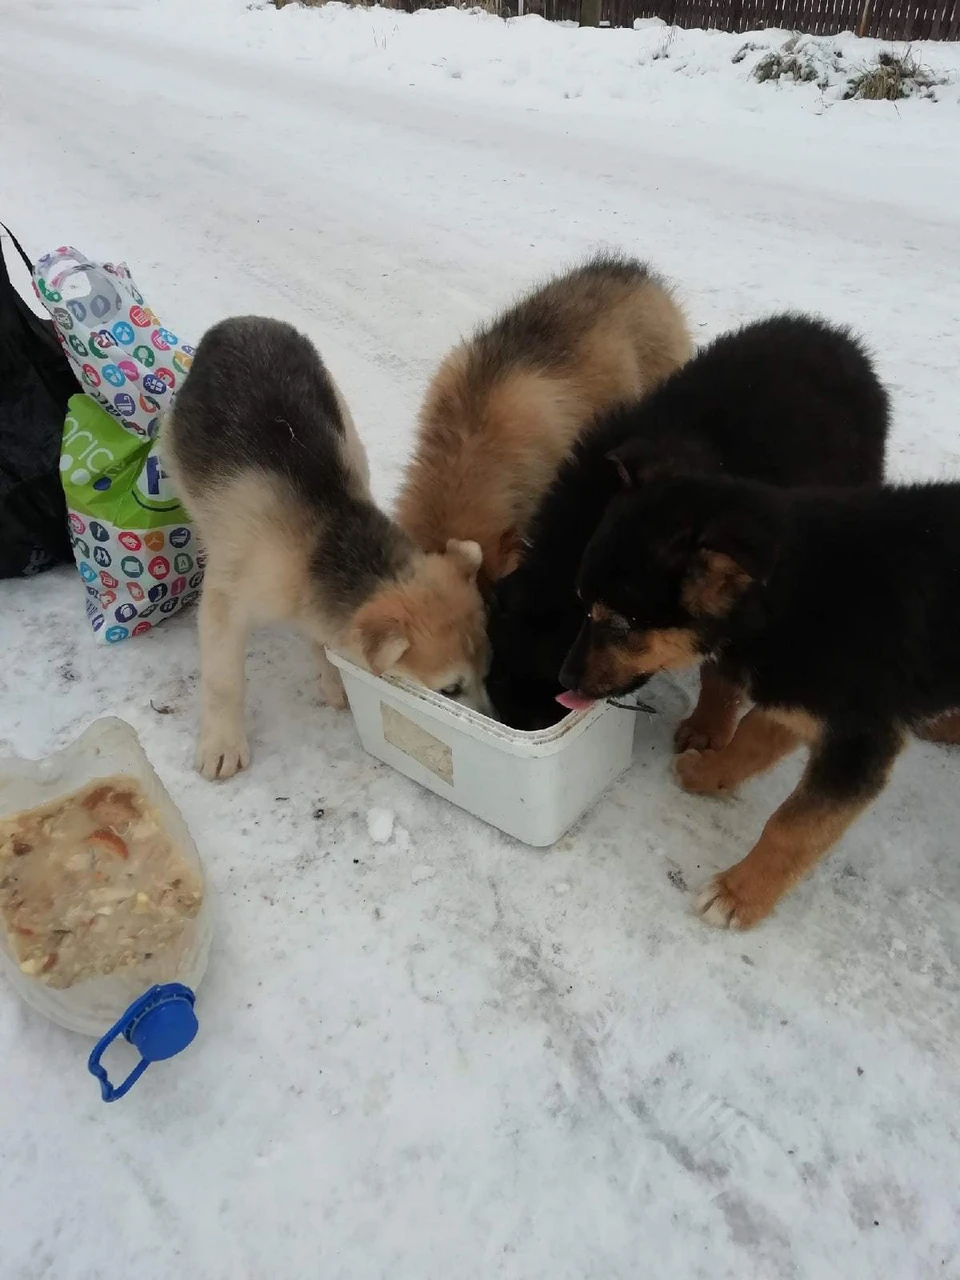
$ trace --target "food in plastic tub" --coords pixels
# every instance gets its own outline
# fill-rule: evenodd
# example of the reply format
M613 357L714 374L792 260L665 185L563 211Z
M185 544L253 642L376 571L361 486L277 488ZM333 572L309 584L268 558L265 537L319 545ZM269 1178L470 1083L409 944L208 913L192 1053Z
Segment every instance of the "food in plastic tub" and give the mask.
M210 908L199 856L182 819L150 765L132 728L121 720L96 721L72 746L42 761L0 759L0 965L28 1003L64 1027L101 1038L89 1062L107 1101L122 1095L149 1063L183 1050L195 1035L194 990L206 968L211 936ZM128 1080L114 1089L99 1060L109 1042L121 1035L141 1050L141 1062Z
M530 732L513 729L438 694L403 680L377 678L331 650L327 656L339 668L363 748L410 778L522 842L540 847L554 843L631 763L636 719L634 711L604 703L568 715L551 728Z

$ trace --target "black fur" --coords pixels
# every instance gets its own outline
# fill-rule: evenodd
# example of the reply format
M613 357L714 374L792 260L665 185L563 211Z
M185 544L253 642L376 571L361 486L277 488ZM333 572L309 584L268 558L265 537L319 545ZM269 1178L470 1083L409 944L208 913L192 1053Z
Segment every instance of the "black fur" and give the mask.
M341 450L345 431L334 386L313 344L292 326L277 320L251 316L226 319L207 330L198 346L191 372L178 395L175 414L182 422L189 419L190 429L178 432L177 449L181 469L205 485L249 468L283 476L310 502L327 489L339 490L348 487Z
M809 787L828 799L850 799L879 788L905 730L919 730L940 715L960 707L960 590L960 483L835 490L784 490L745 481L714 477L660 479L613 502L585 552L578 583L586 609L598 602L629 620L633 637L668 627L693 630L701 652L714 657L724 677L743 687L757 706L800 710L824 727L812 764ZM689 610L682 594L703 552L720 552L743 567L747 578L732 595L729 611L707 618ZM590 647L605 642L589 619L564 674L578 688Z
M541 504L521 567L497 585L489 624L494 656L487 688L500 716L518 728L538 728L565 714L555 704L560 666L578 631L583 614L573 589L576 569L586 545L609 502L624 484L608 455L616 449L621 463L641 485L648 476L665 473L732 474L785 486L816 484L844 486L879 482L882 477L889 418L888 399L863 348L845 331L808 317L782 315L719 337L644 399L607 413L581 438Z
M374 505L344 455L345 427L335 386L312 342L286 322L253 316L231 318L216 324L203 336L165 432L181 473L195 486L211 488L246 471L278 477L291 488L299 504L318 518L318 536L312 564L319 592L329 605L352 611L367 598L378 582L397 577L409 560L413 546L399 528Z

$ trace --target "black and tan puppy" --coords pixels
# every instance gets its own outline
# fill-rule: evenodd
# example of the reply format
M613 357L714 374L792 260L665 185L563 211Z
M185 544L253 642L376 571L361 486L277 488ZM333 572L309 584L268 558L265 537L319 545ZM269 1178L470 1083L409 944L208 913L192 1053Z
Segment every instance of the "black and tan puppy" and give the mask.
M909 731L937 741L958 741L960 694L960 590L960 484L786 492L770 486L716 477L656 479L614 500L584 554L578 585L588 616L561 672L564 683L584 696L602 698L636 689L657 672L713 661L722 679L746 689L754 704L722 750L687 750L675 761L678 780L688 791L721 795L767 769L802 743L811 753L800 784L768 821L758 842L743 860L712 881L699 897L698 911L709 923L745 928L762 920L879 794Z
M810 317L785 315L758 322L720 337L649 394L607 414L581 437L538 508L519 569L496 585L489 626L494 656L486 685L500 716L516 728L535 729L554 722L563 712L555 705L560 667L584 616L573 586L582 554L609 501L621 487L618 469L636 482L661 474L728 474L782 486L820 485L849 486L881 481L888 424L888 399L864 350L847 332ZM706 665L699 705L678 731L677 747L724 745L736 724L740 693L721 682L715 668Z

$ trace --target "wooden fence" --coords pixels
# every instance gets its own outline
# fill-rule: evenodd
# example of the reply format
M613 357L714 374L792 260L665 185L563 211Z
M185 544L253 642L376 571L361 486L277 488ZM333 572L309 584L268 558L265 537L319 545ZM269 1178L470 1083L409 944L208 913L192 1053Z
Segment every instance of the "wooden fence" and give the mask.
M847 31L881 39L903 41L960 39L960 0L799 0L606 0L604 17L614 26L631 26L635 18L659 17L672 25L737 32L769 28L782 28L808 34L829 35ZM544 0L545 4L564 3L572 9L577 0Z
M631 27L636 19L656 17L678 27L712 29L738 33L767 28L782 28L807 34L828 35L848 31L885 40L908 41L931 40L960 40L960 0L602 0L601 21L612 27ZM578 21L580 0L523 0L525 13L536 13L551 21ZM410 10L423 7L435 7L444 0L393 0L394 6ZM517 0L501 0L499 11L505 15L517 12ZM484 7L497 8L496 0L486 0Z

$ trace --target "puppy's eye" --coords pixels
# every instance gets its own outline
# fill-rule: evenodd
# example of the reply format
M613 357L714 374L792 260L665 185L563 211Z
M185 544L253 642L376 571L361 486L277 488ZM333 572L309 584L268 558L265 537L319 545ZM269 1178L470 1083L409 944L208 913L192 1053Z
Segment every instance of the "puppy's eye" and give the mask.
M623 616L618 614L611 614L606 621L606 627L616 638L624 638L631 632L631 624L629 620Z
M450 698L455 698L459 696L463 693L464 686L464 682L461 680L439 689L439 693Z

